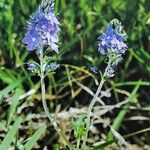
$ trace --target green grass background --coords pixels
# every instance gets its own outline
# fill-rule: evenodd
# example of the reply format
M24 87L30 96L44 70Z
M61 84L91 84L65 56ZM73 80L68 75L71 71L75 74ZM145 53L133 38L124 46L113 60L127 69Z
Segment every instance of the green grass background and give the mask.
M147 139L150 138L148 129L150 124L150 120L142 121L137 120L132 122L129 121L127 125L123 123L127 113L128 117L135 116L143 116L148 118L150 114L150 28L150 0L56 0L55 8L56 14L59 13L59 18L61 25L59 49L60 55L54 55L53 59L60 63L61 66L54 75L50 75L46 78L47 98L49 102L50 111L61 110L71 107L86 106L92 98L86 93L75 83L74 77L81 83L90 88L94 91L96 87L94 83L97 77L98 81L100 76L93 74L90 70L91 66L100 65L102 72L104 69L104 57L97 52L97 38L107 26L108 22L115 18L121 21L128 36L127 40L128 50L124 56L124 60L117 68L115 77L109 80L105 86L107 88L112 86L112 98L106 101L109 104L115 104L123 100L125 96L121 93L126 92L131 99L134 98L134 102L129 103L138 109L134 112L129 110L129 106L125 106L127 111L125 112L121 109L117 110L110 117L112 124L116 130L122 128L121 132L125 135L142 130L144 133L140 134L144 139L142 144L150 144ZM39 79L27 70L26 62L30 59L37 59L34 52L29 53L21 41L26 31L27 22L38 6L40 2L39 0L0 0L0 91L0 147L4 150L11 146L20 149L24 147L35 147L49 145L57 143L54 139L45 140L54 132L51 128L51 126L48 122L48 131L45 130L46 118L42 117L43 110L41 106L39 86ZM32 89L36 90L32 95L23 98L20 97ZM138 144L136 133L128 139L134 143ZM129 125L127 134L122 127ZM112 140L112 136L109 132L108 139ZM109 130L109 128L105 132L106 136ZM42 115L38 120L38 114ZM35 144L38 139L38 144ZM42 130L37 129L42 128Z

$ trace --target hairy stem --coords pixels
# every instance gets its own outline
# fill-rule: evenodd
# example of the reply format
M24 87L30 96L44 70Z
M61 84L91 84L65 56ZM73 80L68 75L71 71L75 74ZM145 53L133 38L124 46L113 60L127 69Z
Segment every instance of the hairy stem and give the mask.
M105 78L109 67L110 67L111 63L111 57L109 57L108 65L107 66L103 75L102 76L101 81L99 85L95 94L94 95L93 99L92 99L90 104L88 108L87 116L86 129L86 133L82 146L84 149L86 146L87 139L88 137L88 133L90 129L91 119L90 119L92 111L93 108L96 102L98 97L101 92L101 90L105 82Z
M59 135L63 140L67 146L71 149L71 145L70 144L63 133L62 133L60 128L58 126L53 116L51 115L53 114L50 114L46 101L45 92L45 87L44 76L45 78L44 72L43 65L44 67L43 63L44 65L43 59L44 55L43 57L43 48L41 48L40 51L40 71L41 85L42 101L43 107L46 115L49 119L51 123Z
M94 96L89 106L87 116L86 129L86 133L87 131L85 138L83 142L83 149L86 145L86 142L88 137L88 133L90 129L90 125L91 119L90 119L93 107L97 100L97 96L98 97L100 92L101 92L102 87L105 81L103 77L100 83Z

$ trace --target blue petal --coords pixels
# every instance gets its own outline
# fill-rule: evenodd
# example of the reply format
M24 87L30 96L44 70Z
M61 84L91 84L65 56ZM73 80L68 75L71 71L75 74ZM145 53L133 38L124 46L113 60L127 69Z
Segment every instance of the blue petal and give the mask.
M91 67L91 71L95 73L98 73L100 71L98 67Z
M28 51L32 51L36 49L35 45L33 45L32 43L27 45L27 49Z
M31 37L28 35L27 35L23 38L22 42L25 44L27 44L31 42Z
M113 36L114 32L114 28L113 30L112 25L110 22L105 32L103 33L108 36Z
M31 37L36 37L36 38L40 37L39 33L38 32L35 28L31 28L30 30L29 28L29 33Z
M45 17L41 17L43 18L40 18L36 27L38 30L45 32L47 32L49 24L49 22Z

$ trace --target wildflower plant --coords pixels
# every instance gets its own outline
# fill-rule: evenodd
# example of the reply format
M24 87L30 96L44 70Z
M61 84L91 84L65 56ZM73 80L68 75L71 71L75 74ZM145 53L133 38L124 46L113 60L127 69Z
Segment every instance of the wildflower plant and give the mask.
M27 29L28 29L26 34L22 41L26 46L28 51L35 51L38 56L40 63L36 62L33 60L29 60L27 64L30 71L40 76L41 84L42 103L45 113L54 127L57 132L64 141L65 144L72 150L74 149L68 141L57 124L52 114L50 114L46 103L45 90L45 84L44 79L46 75L50 72L54 72L59 66L54 60L52 63L52 57L47 56L46 53L48 50L56 52L57 54L59 53L58 46L59 39L58 38L58 33L60 29L59 26L60 24L57 17L54 13L54 6L55 0L48 1L50 0L43 0L36 11L31 18L28 23ZM86 116L85 115L75 119L72 119L72 125L77 142L76 149L80 149L81 141L83 141L81 149L87 149L86 142L87 142L88 134L91 124L91 116L92 110L101 92L101 90L107 78L112 78L115 74L115 69L119 62L123 61L123 55L127 51L127 46L125 43L126 38L126 34L121 24L117 19L113 19L108 25L107 29L98 37L99 44L98 45L98 52L106 57L106 61L107 65L103 74L101 72L96 66L91 69L94 73L100 72L101 76L101 80L96 92L94 95L88 108L88 112Z
M38 8L29 21L28 24L27 28L28 30L24 37L22 41L27 46L27 50L30 51L35 51L38 56L39 60L40 63L31 60L26 64L28 64L28 68L31 72L36 73L40 76L41 82L41 88L42 100L43 106L45 113L54 127L57 132L63 140L65 144L70 148L69 144L70 145L65 136L61 131L61 130L58 126L52 114L49 113L49 110L46 103L45 90L45 84L44 79L47 74L47 73L55 71L59 66L60 65L55 62L51 62L51 57L46 56L46 51L50 50L56 52L57 54L59 53L58 46L58 33L60 29L59 26L59 22L57 16L55 16L54 11L54 5L55 1L53 0L42 0L42 1Z
M106 61L107 65L105 69L104 73L100 73L102 72L97 68L99 67L93 67L91 70L96 73L98 73L98 71L101 75L101 80L96 92L94 95L88 108L87 118L86 123L86 135L83 142L82 147L85 148L86 148L86 142L88 137L88 133L91 125L91 121L90 117L91 117L92 110L94 106L97 101L97 98L100 96L101 90L107 78L110 78L114 76L115 74L115 70L119 62L120 62L123 60L123 56L125 53L127 49L127 45L125 44L126 38L126 34L121 24L117 19L113 19L108 25L107 29L98 37L99 44L98 45L98 52L106 57Z

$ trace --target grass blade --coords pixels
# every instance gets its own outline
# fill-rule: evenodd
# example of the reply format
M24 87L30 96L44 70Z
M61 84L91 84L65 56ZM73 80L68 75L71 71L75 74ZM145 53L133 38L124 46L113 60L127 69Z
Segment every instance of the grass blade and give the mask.
M150 86L150 82L140 81L126 81L128 82L123 82L115 83L114 87L115 85L115 87L126 86L133 86L139 84L141 85L139 86Z
M123 108L115 119L113 123L112 128L117 131L118 131L119 128L125 116L129 109L130 104L132 103L134 99L134 97L135 97L138 90L140 86L140 80L139 83L136 85L128 99L129 99L129 102L132 102L130 103L127 103L126 106L125 104ZM113 140L113 136L114 137L111 131L108 133L107 140L108 141L109 141Z
M18 132L19 127L22 121L22 118L20 117L18 118L17 118L15 122L11 128L6 135L0 146L0 150L8 150L9 148L9 146L13 141L17 132Z
M25 150L31 150L41 136L45 131L46 127L44 124L43 126L42 126L36 131L25 145Z
M3 99L3 97L7 96L8 93L12 91L14 90L12 89L15 89L19 84L19 82L17 81L12 83L1 91L0 92L0 105L2 103Z
M16 91L14 95L15 96L13 96L10 98L11 102L10 107L8 111L7 125L7 129L9 127L9 123L10 124L14 113L15 113L17 105L19 104L19 97L22 93L22 90L18 89L16 89Z

